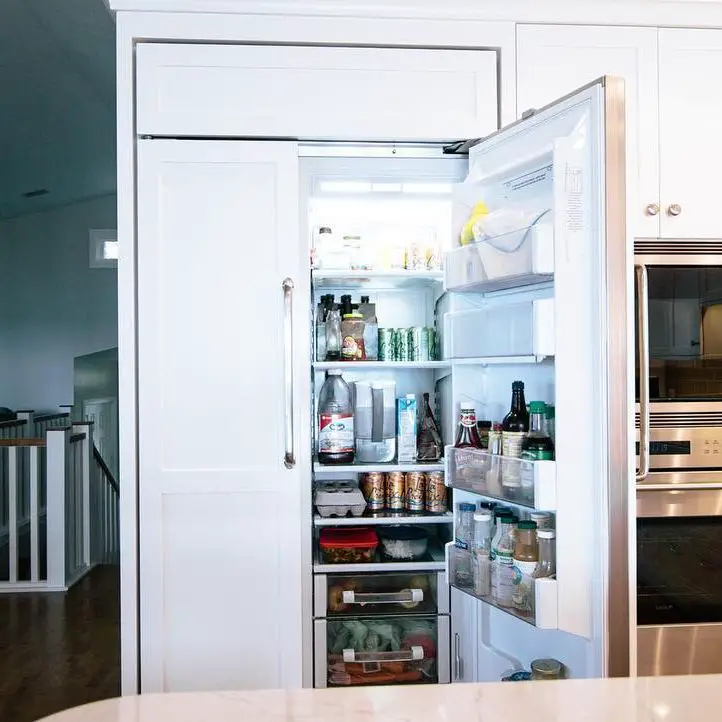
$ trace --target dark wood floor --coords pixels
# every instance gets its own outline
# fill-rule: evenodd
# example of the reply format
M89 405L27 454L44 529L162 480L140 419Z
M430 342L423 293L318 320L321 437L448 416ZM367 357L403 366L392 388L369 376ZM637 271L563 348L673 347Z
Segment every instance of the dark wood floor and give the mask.
M66 593L9 595L0 595L0 722L30 722L70 707L115 696L120 692L119 612L119 568L115 566L97 567Z

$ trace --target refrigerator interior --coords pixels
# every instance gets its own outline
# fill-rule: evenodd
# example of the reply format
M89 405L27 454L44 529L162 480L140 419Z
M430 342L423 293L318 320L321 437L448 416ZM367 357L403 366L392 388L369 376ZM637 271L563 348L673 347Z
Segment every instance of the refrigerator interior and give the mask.
M478 418L500 422L509 408L512 380L524 380L526 401L539 400L556 405L556 461L551 463L551 492L538 496L554 505L531 507L555 512L557 535L557 577L541 586L545 629L478 600L479 656L477 681L494 681L511 669L528 669L531 659L550 656L563 662L571 678L602 675L603 638L604 554L595 550L602 548L608 528L604 498L603 427L597 409L604 402L603 389L593 387L600 370L598 306L603 280L598 239L601 210L594 199L601 191L598 163L600 125L590 90L584 102L568 102L561 112L534 120L532 130L512 130L513 144L503 134L473 149L470 158L446 157L431 148L406 149L408 157L378 147L375 157L323 156L323 147L302 158L302 225L309 240L309 256L320 226L334 226L334 233L368 241L366 251L374 270L366 274L313 271L313 310L308 332L315 335L315 310L323 293L352 293L355 302L363 292L376 307L380 327L434 326L439 354L436 368L349 365L344 379L395 380L396 395L430 393L445 445L453 445L460 402L473 400ZM390 262L383 249L416 242L445 250L445 282L375 270ZM498 234L499 245L457 244L465 222L479 200L491 210L511 208L513 230ZM446 468L450 508L465 500L477 503L487 495L457 489L449 477L448 446ZM315 479L359 478L359 469L323 467L314 462ZM329 365L313 358L312 383L315 403ZM439 544L452 540L452 525L435 523L429 531ZM438 548L422 571L445 571L449 561L438 558ZM373 564L339 568L339 572L373 572L383 568ZM333 572L316 554L315 574ZM518 506L521 518L528 518L529 504ZM316 403L310 413L316 427ZM314 549L320 531L314 526ZM315 659L317 685L320 666Z

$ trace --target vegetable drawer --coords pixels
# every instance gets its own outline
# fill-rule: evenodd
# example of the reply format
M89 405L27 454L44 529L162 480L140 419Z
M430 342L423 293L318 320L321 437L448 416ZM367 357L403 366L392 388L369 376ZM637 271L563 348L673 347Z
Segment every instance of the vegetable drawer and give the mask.
M449 610L449 591L444 573L410 573L342 574L315 575L314 601L314 617L353 617L362 615L366 617L436 613L447 614Z
M402 684L445 683L450 682L450 632L449 617L431 615L397 616L381 616L359 617L349 619L317 620L314 624L314 662L316 687Z

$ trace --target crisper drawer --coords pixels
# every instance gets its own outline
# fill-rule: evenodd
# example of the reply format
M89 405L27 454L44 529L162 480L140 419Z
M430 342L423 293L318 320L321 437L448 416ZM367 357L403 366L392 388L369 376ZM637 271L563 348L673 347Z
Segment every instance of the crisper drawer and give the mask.
M542 357L553 356L555 351L554 299L548 298L514 303L500 303L486 304L479 308L449 313L444 317L444 357L448 359L467 359L534 356Z
M317 620L314 624L315 687L403 684L446 683L450 682L450 617L429 615L399 616L388 615L347 619Z
M224 137L278 137L315 139L410 140L451 139L482 136L497 130L497 53L486 50L426 50L422 49L161 43L139 43L136 50L137 132L146 135Z
M361 615L370 617L394 615L449 613L449 590L444 573L413 573L336 574L320 575L315 576L314 603L315 617L353 617Z

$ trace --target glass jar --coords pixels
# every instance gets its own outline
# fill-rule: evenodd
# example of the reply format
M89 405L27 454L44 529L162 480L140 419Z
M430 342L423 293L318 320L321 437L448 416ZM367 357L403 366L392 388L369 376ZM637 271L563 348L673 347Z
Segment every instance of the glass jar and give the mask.
M532 680L557 680L563 678L563 665L557 660L549 658L534 660L531 663L531 676Z
M472 586L473 580L471 552L473 540L475 504L466 502L462 502L457 506L454 553L454 569L453 574L454 584L460 587L468 588Z
M535 522L527 520L518 523L515 535L514 554L513 560L514 570L514 580L513 605L516 610L527 616L532 615L534 610L534 591L533 582L539 557L536 526Z
M538 561L534 575L535 578L553 577L555 574L555 531L552 529L539 529L537 532L538 554Z

